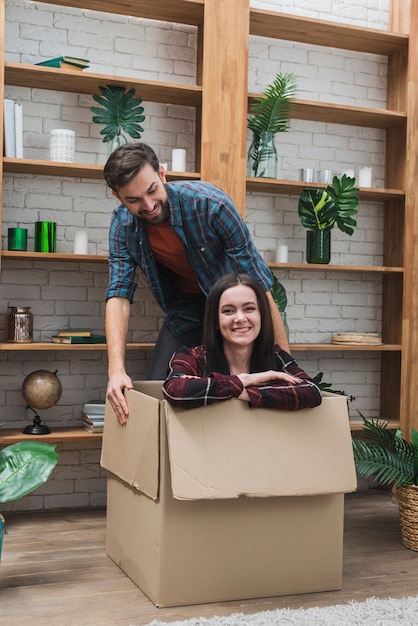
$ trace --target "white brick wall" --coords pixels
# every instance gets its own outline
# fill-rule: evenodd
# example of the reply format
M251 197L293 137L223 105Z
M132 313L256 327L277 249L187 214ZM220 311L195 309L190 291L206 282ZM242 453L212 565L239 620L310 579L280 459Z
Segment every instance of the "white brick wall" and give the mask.
M195 85L196 65L196 28L19 0L6 0L5 59L29 64L66 53L91 59L90 71ZM293 71L297 75L298 98L385 108L386 58L251 36L250 44L249 91L262 91L278 72ZM4 260L0 290L0 337L4 332L4 315L9 305L31 305L34 316L34 340L47 339L61 326L91 326L97 333L104 330L104 293L107 281L106 264L17 261ZM6 247L8 226L29 227L29 250L33 249L33 223L38 220L52 220L58 223L58 251L71 252L75 229L88 228L90 253L106 254L108 225L114 201L101 181L5 174L4 183L2 244ZM334 331L380 331L381 278L366 274L354 274L277 271L288 292L287 316L291 342L327 342ZM42 419L51 426L79 424L81 404L93 398L105 398L107 356L101 352L0 352L0 423L21 428L32 419L20 392L25 375L38 368L56 369L63 384L63 396L56 406L43 412ZM300 167L329 168L339 175L345 167L373 165L374 186L382 186L384 178L384 133L378 130L293 120L289 132L276 135L280 178L298 179ZM81 94L6 86L4 95L24 104L24 157L48 160L50 129L67 127L76 131L76 162L104 164L107 150L101 139L99 126L91 122L92 97ZM13 508L29 509L103 505L105 497L105 479L98 466L99 450L96 444L72 445L59 446L60 461L51 480L39 491L9 506ZM350 404L352 414L357 416L357 408L371 416L379 413L379 358L360 354L305 353L296 354L297 360L313 375L323 370L325 380L355 398ZM279 240L289 246L289 261L304 261L305 232L298 219L296 197L249 194L247 200L247 222L258 247L269 261ZM155 148L161 161L170 163L172 147L187 148L187 169L194 170L195 113L193 108L143 102L146 117L142 139ZM281 1L251 0L254 7L385 29L388 22L388 0L353 0L349 2L293 0ZM351 239L334 229L332 236L332 263L381 264L382 228L382 206L361 202L357 229ZM130 326L130 340L155 340L162 315L141 278ZM150 354L128 352L128 371L133 378L145 378Z

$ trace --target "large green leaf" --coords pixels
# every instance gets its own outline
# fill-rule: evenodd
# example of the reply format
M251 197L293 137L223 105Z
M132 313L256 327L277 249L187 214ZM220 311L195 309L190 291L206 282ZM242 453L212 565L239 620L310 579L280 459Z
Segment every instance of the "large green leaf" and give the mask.
M325 230L333 227L335 222L336 207L334 201L325 189L304 189L299 198L298 209L300 220L303 226L312 230Z
M289 119L291 107L293 97L296 89L296 76L292 73L277 74L274 80L265 90L262 96L258 96L250 109L251 118L250 116L246 125L258 136L263 132L270 132L274 134L278 132L288 131L289 125Z
M285 311L287 304L287 299L286 290L284 286L280 283L275 275L273 275L273 285L270 291L272 295L274 301L279 311L282 313Z
M379 485L386 485L394 482L395 486L399 486L405 484L414 484L414 462L413 457L400 451L395 454L391 452L386 448L369 444L359 439L353 439L353 450L356 469L359 475L365 477L374 476Z
M348 177L344 174L340 179L335 175L331 184L324 189L304 189L300 195L298 207L299 215L302 225L309 229L316 230L324 230L333 228L336 222L339 229L347 234L352 235L357 222L352 216L357 213L357 206L359 202L358 193L359 189L354 187L355 182L355 178Z
M46 482L57 463L58 456L55 450L55 445L40 442L26 441L14 444L0 450L0 503L4 503L10 501L15 500L29 493Z
M145 120L145 116L142 115L144 109L141 105L143 99L135 97L135 89L126 90L123 86L98 86L102 96L95 94L92 98L103 107L97 107L93 106L90 110L94 113L93 121L105 125L100 133L104 135L103 141L107 142L111 140L119 133L121 129L132 138L140 138L141 134L144 130L139 124Z

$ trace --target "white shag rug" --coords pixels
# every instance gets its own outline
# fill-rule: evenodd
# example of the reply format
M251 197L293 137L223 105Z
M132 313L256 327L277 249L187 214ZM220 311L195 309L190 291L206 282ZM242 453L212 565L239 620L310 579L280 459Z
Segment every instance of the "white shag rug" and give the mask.
M418 597L410 597L399 599L388 598L384 599L379 599L372 597L361 603L352 601L346 604L337 605L326 607L316 607L305 609L286 609L267 611L251 614L236 613L228 616L208 618L194 618L183 621L166 622L155 620L145 626L164 626L168 624L172 626L307 626L373 626L418 626Z

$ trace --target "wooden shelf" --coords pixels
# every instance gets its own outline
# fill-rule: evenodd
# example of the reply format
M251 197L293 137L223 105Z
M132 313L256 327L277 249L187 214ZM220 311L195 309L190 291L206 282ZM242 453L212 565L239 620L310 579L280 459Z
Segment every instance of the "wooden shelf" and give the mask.
M297 16L260 9L252 8L250 12L250 34L259 36L330 47L382 55L388 55L408 48L408 39L407 35L380 30L341 24L324 20Z
M246 183L247 191L259 193L290 195L295 195L299 196L303 189L310 188L324 188L324 184L318 183L307 183L303 181L284 180L263 178L255 178L251 177L246 179ZM370 201L385 202L391 200L404 200L405 194L404 190L393 189L371 188L359 188L359 199L366 201Z
M291 263L283 263L269 262L267 263L270 268L286 270L311 271L334 272L349 272L356 273L358 272L390 274L388 273L403 274L403 267L391 266L352 266L348 265L326 264Z
M350 419L350 430L353 432L358 432L363 430L363 423L362 421L358 421L355 419ZM400 421L398 420L388 420L388 428L397 429L395 428L400 428Z
M39 0L46 3L52 4L90 10L145 18L194 25L198 25L203 22L204 8L204 0L181 0L181 2L174 0L159 0L158 3L153 0L142 0L139 2L136 0L115 0L109 3L109 0L89 0L87 7L85 0Z
M337 352L341 351L348 352L358 351L365 352L400 352L403 347L399 344L363 345L357 345L347 344L347 345L327 343L307 343L305 344L291 344L290 348L292 353L298 351L318 351Z
M18 260L41 260L56 261L89 262L97 263L96 262L103 263L108 261L108 257L103 255L89 255L91 254L84 255L68 253L47 253L27 251L22 252L18 251L11 251L3 250L0 257Z
M100 343L84 344L62 344L50 342L13 343L4 342L0 342L0 351L102 351L107 349L107 344ZM126 345L126 350L153 350L155 346L155 342L131 342Z
M22 430L16 429L0 429L0 446L8 445L19 442L32 440L50 443L57 443L91 441L102 440L102 433L90 433L83 428L74 428L50 427L52 431L50 434L44 435L29 435L22 433Z
M10 62L5 62L5 84L23 87L87 94L100 94L99 85L123 86L129 89L133 88L144 101L185 106L197 107L201 105L202 95L201 87L176 83L167 83L142 79L136 79L128 76L116 77L109 75L93 73L85 69L83 72Z
M72 163L61 163L41 160L29 159L20 159L5 157L3 159L3 172L36 175L83 178L103 180L103 165ZM167 171L166 175L169 180L200 179L199 173L191 172L175 172Z

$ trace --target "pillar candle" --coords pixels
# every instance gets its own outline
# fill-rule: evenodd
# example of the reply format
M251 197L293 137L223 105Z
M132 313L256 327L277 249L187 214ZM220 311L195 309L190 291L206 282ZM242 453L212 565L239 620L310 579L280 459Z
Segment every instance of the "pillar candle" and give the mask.
M288 246L286 245L279 245L277 246L276 255L276 262L279 263L287 263L288 261Z
M372 168L370 167L364 167L359 170L359 186L362 187L371 187L372 185Z
M78 254L83 255L88 254L88 235L86 231L82 230L78 230L75 232L74 243L74 254Z
M27 251L27 235L28 231L27 228L8 228L8 250L13 251Z
M182 171L182 172L186 171L186 150L182 149L174 149L172 152L172 171Z

